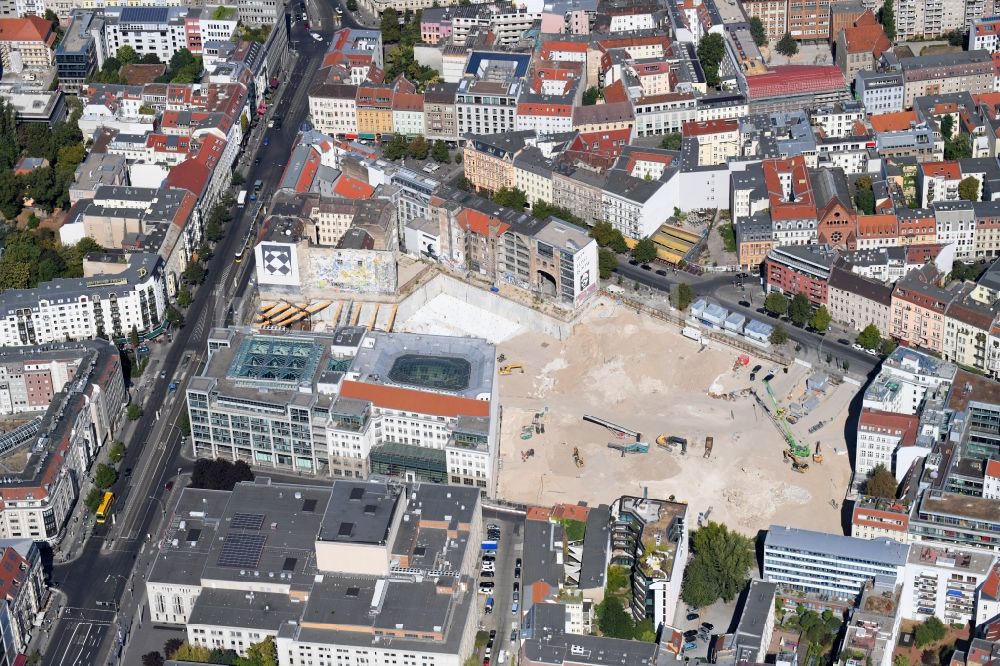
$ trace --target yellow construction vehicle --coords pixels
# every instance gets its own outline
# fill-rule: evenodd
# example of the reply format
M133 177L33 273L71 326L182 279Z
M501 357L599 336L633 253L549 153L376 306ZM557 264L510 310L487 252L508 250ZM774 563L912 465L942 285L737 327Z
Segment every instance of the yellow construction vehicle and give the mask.
M573 459L575 464L577 468L581 468L584 466L584 462L581 456L577 447L574 447L573 452Z
M511 364L502 365L499 370L499 375L509 375L515 370L520 370L521 375L524 373L524 369L523 364L515 363Z

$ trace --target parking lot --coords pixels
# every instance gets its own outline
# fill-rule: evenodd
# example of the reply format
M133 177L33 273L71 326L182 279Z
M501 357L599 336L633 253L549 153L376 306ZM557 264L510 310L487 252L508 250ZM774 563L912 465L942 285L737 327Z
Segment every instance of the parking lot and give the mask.
M678 602L675 618L675 626L683 632L695 632L694 639L688 639L689 633L685 636L686 642L691 641L695 643L695 648L684 651L685 661L708 661L710 647L714 638L733 629L733 617L736 610L737 600L727 603L720 601L710 606L695 611L698 617L688 621L690 611L683 601ZM713 627L706 632L701 632L703 623L707 623Z
M480 577L478 582L493 582L492 593L479 593L480 631L496 631L489 651L489 665L504 663L517 651L517 646L511 647L511 632L518 624L520 617L520 577L515 580L514 573L516 560L521 557L523 546L523 516L488 509L484 511L484 532L487 525L494 524L500 528L500 537L493 564L493 577ZM514 598L514 582L518 585L518 606L516 611L512 610ZM478 572L482 574L482 555L491 553L481 551ZM493 600L492 611L487 612L486 607L489 599ZM509 653L503 661L499 656L504 649ZM479 656L485 660L487 650L483 647ZM488 540L485 533L482 540Z

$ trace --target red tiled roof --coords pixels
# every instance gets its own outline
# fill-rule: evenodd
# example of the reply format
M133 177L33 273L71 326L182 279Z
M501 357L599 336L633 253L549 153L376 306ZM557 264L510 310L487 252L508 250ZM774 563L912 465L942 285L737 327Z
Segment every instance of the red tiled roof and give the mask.
M958 162L950 161L945 161L941 162L925 162L920 165L926 177L937 177L952 180L960 180L962 177L961 172L961 168Z
M985 475L996 478L1000 478L1000 460L994 458L990 458L987 462L985 470Z
M992 599L996 600L1000 600L1000 562L997 562L992 569L984 581L981 588L982 594L987 596Z
M589 512L589 508L583 506L571 504L558 504L553 507L553 517L560 519L573 520L581 522L586 522Z
M470 208L466 208L459 212L456 218L458 222L463 228L483 237L499 237L509 229L509 225L493 218L479 211Z
M916 440L916 434L920 419L914 415L885 412L868 408L863 410L860 416L858 430L866 432L878 432L901 437L900 446L912 446Z
M746 77L750 99L760 99L778 97L794 94L823 92L846 89L846 83L843 74L837 66L808 65L783 65L773 67L766 73Z
M871 24L863 24L844 29L845 40L848 53L871 53L875 60L892 47L892 43L885 34L882 26L877 23ZM869 9L865 15L870 15Z
M334 194L351 199L369 199L374 194L375 188L364 182L346 175L342 175L336 182L334 189Z
M858 235L863 237L867 236L880 237L894 236L898 234L898 222L895 214L876 214L872 215L859 215L857 219L858 223Z
M698 121L685 121L682 126L682 136L689 137L704 136L714 134L738 131L739 127L738 121L734 119L716 119L718 120Z
M487 417L490 412L490 403L487 401L442 394L425 392L415 389L359 382L351 380L344 380L340 394L345 397L369 401L378 407L403 411L449 417L468 416Z
M619 79L610 85L604 88L603 93L603 97L606 103L623 103L629 101L629 97L624 84L623 80Z
M56 38L52 23L36 16L29 16L22 18L10 18L0 19L0 41L7 42L43 42L52 47Z

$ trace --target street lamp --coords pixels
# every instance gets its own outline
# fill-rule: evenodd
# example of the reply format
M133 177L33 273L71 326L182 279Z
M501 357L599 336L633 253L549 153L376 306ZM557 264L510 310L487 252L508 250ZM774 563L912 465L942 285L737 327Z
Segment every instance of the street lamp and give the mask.
M161 511L161 516L166 514L165 513L165 505L162 499L151 495L147 498L157 501L160 505Z

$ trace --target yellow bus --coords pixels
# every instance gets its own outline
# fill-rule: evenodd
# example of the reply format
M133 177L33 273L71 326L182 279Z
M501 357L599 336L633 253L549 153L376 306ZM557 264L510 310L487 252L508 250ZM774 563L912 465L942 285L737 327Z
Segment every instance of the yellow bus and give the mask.
M114 494L111 492L105 492L101 502L96 513L96 524L105 524L111 515L114 501Z

